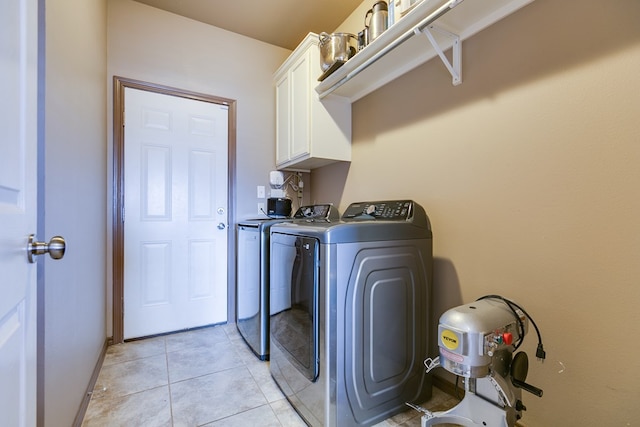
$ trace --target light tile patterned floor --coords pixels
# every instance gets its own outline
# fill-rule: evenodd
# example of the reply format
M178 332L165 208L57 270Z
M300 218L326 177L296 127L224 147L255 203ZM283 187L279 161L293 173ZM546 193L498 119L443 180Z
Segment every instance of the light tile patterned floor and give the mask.
M109 347L83 422L82 427L107 426L189 427L194 426L276 426L293 427L306 426L284 397L270 375L268 362L259 361L249 349L238 333L234 324L229 324L130 342ZM381 427L399 426L406 427L420 427L420 414L410 409L377 425ZM422 405L432 410L443 410L455 405L455 400L434 387L432 400Z

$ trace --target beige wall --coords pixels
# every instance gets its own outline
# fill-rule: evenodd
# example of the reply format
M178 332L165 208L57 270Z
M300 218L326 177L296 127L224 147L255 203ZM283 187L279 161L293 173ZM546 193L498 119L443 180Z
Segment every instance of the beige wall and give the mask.
M328 166L312 173L312 199L333 202L343 209L353 200L411 198L423 205L432 219L434 237L436 318L448 307L472 301L485 294L496 293L515 299L529 311L541 329L548 357L544 365L534 361L536 337L532 330L523 347L531 357L529 382L545 390L542 399L524 392L526 426L622 426L635 424L640 393L638 377L640 370L640 177L640 2L621 0L609 3L593 0L537 1L463 43L463 85L453 88L449 74L437 59L430 62L353 104L353 162ZM361 23L358 15L355 28L343 28L355 33Z
M257 203L264 200L257 200L256 185L263 185L269 188L268 172L275 168L275 94L272 81L273 74L291 51L169 13L129 0L108 0L108 80L109 114L107 122L112 124L112 79L114 75L237 100L237 157L236 218L230 218L230 226L234 227L235 220L257 216ZM107 155L111 171L112 134L110 129ZM109 287L107 317L111 319L112 307ZM111 335L111 324L109 320L107 333Z
M40 154L39 182L39 224L39 239L47 241L53 236L60 235L66 239L67 249L63 259L55 261L43 257L39 262L39 284L42 290L39 300L39 310L44 317L39 325L40 334L44 334L44 348L40 347L41 355L39 374L41 380L39 421L45 426L71 426L85 396L89 381L106 341L105 310L106 231L107 212L106 203L106 111L107 105L106 84L106 0L70 0L59 2L41 0L45 11L44 22L45 53L44 62L44 115L43 150Z

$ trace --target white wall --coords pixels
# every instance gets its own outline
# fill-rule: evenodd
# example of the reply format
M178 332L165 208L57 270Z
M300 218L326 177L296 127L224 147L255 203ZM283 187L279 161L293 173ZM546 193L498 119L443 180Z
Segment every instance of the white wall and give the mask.
M237 100L238 112L237 127L238 217L256 215L256 187L259 183L268 184L268 172L275 162L275 129L274 92L272 80L273 73L290 53L290 51L129 0L109 0L108 5L108 72L109 86L113 75L121 76Z
M523 392L526 407L523 423L528 426L622 426L636 423L640 389L638 385L640 342L640 261L640 78L640 3L634 0L606 2L594 0L538 0L463 43L463 84L453 88L450 75L437 58L353 104L353 162L329 166L312 172L312 198L336 202L343 210L351 201L368 199L413 198L424 206L432 221L434 235L436 320L446 308L472 301L485 294L496 293L515 299L533 315L541 329L548 357L544 365L534 361L536 337L532 331L523 346L531 358L529 382L545 390L542 399ZM358 32L364 12L360 10L343 31Z
M48 241L53 235L61 235L67 240L67 249L63 260L54 261L47 258L42 264L44 272L44 301L39 301L44 312L44 425L49 426L68 426L72 424L84 397L92 373L106 340L105 312L106 208L106 0L68 0L63 2L45 1L46 37L44 160L44 176L40 177L44 186L44 208L38 213L44 216L44 229L39 238Z
M109 0L108 5L108 62L109 112L113 101L111 83L114 75L237 100L237 155L236 218L230 218L230 227L234 227L236 220L257 216L256 185L264 185L268 188L268 172L275 167L275 98L272 80L272 75L290 53L290 51L154 8L129 0ZM112 135L110 129L108 155L111 170ZM111 319L112 307L109 293L107 317ZM112 123L111 112L108 117L108 123ZM110 320L107 333L111 334Z

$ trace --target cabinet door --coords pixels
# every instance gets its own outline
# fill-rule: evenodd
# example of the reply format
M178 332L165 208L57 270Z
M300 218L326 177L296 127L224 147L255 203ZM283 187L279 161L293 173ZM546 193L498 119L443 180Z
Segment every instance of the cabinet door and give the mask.
M290 144L290 83L289 74L285 73L281 79L276 82L276 115L277 119L276 126L276 164L280 164L289 160Z
M294 159L309 153L310 149L310 98L312 89L310 83L310 53L308 50L299 60L295 62L291 69L290 74L291 83L290 87L291 93L290 115L291 119L291 138L289 143L290 147L290 159Z

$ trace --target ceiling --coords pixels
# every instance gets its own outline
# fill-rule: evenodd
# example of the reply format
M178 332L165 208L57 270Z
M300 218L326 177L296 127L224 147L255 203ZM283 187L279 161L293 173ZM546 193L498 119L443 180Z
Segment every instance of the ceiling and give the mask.
M245 0L135 0L141 3L170 12L287 49L293 50L309 32L332 32L361 4L363 0L273 0L267 1Z

